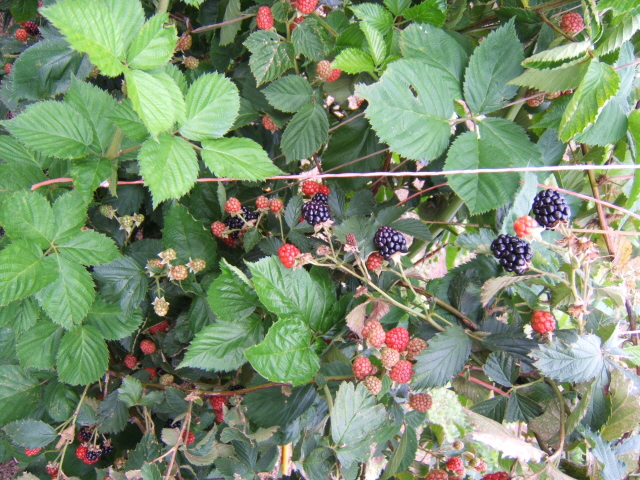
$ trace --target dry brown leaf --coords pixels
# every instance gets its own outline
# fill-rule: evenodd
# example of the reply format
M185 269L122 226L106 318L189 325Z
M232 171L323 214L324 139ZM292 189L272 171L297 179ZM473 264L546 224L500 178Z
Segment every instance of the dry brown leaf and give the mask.
M361 338L363 337L361 333L364 325L364 321L366 316L367 305L371 302L367 301L355 307L352 311L347 314L346 319L346 323L349 328Z
M378 321L388 313L391 307L385 302L379 300L375 300L372 311L368 318L368 321Z

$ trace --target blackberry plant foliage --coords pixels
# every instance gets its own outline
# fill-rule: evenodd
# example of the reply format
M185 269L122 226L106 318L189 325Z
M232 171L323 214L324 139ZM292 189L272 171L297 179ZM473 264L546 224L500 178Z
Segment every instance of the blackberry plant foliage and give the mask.
M640 421L638 307L640 178L636 161L640 135L636 73L640 8L632 1L447 2L236 0L11 0L2 3L0 112L0 468L7 478L143 480L297 478L309 479L623 479L637 477Z

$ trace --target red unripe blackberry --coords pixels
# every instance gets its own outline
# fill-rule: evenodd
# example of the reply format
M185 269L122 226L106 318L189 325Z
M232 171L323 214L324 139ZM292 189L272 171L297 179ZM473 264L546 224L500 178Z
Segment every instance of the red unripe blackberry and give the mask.
M385 342L387 346L400 352L404 351L408 345L409 339L409 333L406 328L401 327L397 327L388 331L386 334Z
M306 203L302 205L302 216L310 225L314 226L320 223L323 223L331 219L330 212L328 205L320 202L311 201Z
M57 476L59 469L59 464L56 462L50 462L52 461L48 462L45 469L47 474L51 475L53 477Z
M341 70L339 69L333 69L331 73L327 79L325 80L328 82L332 82L336 80L340 77L341 73Z
M271 211L275 214L277 214L284 208L284 204L283 201L278 198L272 198L270 202L269 207Z
M314 181L309 180L302 182L301 187L302 193L306 196L311 197L317 193L319 192L320 184Z
M378 349L382 347L385 343L386 335L385 331L381 328L377 329L378 328L370 330L366 337L367 343L371 346Z
M352 368L354 374L359 380L363 380L372 373L373 366L369 358L365 356L361 356L356 358L353 362Z
M16 30L15 35L16 39L19 41L23 42L27 41L27 40L29 36L26 30L21 28L21 29Z
M422 352L427 346L427 342L419 338L415 337L410 339L407 345L406 352L407 350L407 359L414 360L416 356Z
M382 256L377 252L372 252L367 259L366 264L367 269L371 271L375 271L381 268L384 260Z
M227 213L232 214L238 213L242 210L242 206L240 201L236 198L234 197L230 197L225 203L225 204L224 208Z
M554 331L556 327L556 321L554 317L551 313L543 311L535 310L531 318L531 323L532 329L536 332L540 334L545 334Z
M289 28L290 32L294 32L293 31L298 25L303 22L305 18L304 16L300 16L295 18L294 19L289 25ZM291 5L294 6L295 8L295 5Z
M11 73L13 64L11 63L6 63L4 66L4 70L6 74L10 74Z
M214 410L219 411L223 410L223 408L226 403L226 397L224 396L217 395L216 396L212 396L209 400L210 404Z
M216 221L211 224L211 226L212 234L217 237L221 238L223 235L223 233L226 229L226 225L220 221Z
M225 422L224 421L224 411L222 410L216 410L215 413L216 422L221 423Z
M519 274L525 273L529 268L529 263L533 256L533 252L529 243L514 236L501 234L492 242L490 248L494 255L499 261L500 265L508 272L515 272Z
M270 7L266 6L263 6L259 8L256 19L256 24L258 29L263 30L267 30L273 28L274 20L272 12Z
M146 339L140 342L140 348L143 353L147 354L151 354L155 352L156 350L156 346L154 342L150 340Z
M331 62L327 60L322 60L317 64L316 71L316 72L321 79L326 81L330 76L331 75L333 70L331 66Z
M222 238L223 243L227 245L230 248L234 248L238 246L240 244L239 243L236 238L232 237L234 236L228 236L230 237L226 237Z
M381 392L382 386L382 381L378 377L372 376L367 376L364 380L364 384L368 391L373 395L377 395Z
M374 243L382 257L387 261L395 252L406 253L408 252L405 238L399 231L387 226L381 226L374 236Z
M444 470L438 469L434 469L436 470L431 470L426 477L426 480L448 480L448 475L446 471Z
M476 465L473 466L473 467L476 471L481 472L485 471L487 469L487 465L484 461L480 460L479 460Z
M78 459L83 460L86 458L87 448L87 447L84 443L76 448L75 454Z
M273 121L269 115L266 115L262 117L261 122L265 129L266 129L272 132L277 131L279 128Z
M152 334L156 334L161 332L164 333L168 332L170 329L170 327L167 321L162 321L158 323L149 328L149 333Z
M328 196L329 195L331 191L330 188L323 184L318 184L318 193L321 193Z
M190 445L194 443L196 438L194 433L192 431L188 431L183 433L183 437L182 437L186 445Z
M404 360L399 360L389 373L390 378L394 381L402 384L409 383L413 375L412 365L410 361Z
M400 359L400 352L392 348L383 348L381 351L381 362L383 366L387 369L391 369L397 364Z
M545 93L540 93L537 89L530 88L525 92L525 97L531 97L526 102L528 106L532 107L536 107L541 105L545 100Z
M309 14L315 11L315 10L317 6L318 0L297 0L296 3L296 7L301 13L305 14Z
M189 33L185 32L184 32L179 39L176 45L176 50L182 50L182 51L191 49L192 43L192 37Z
M513 228L517 236L521 238L531 236L540 226L536 221L536 220L528 215L523 215L525 216L520 217L514 221Z
M257 197L255 202L256 208L257 210L264 211L268 209L269 209L270 202L268 198L264 196L260 196L258 197Z
M129 354L125 356L124 361L125 366L130 369L135 369L138 361L136 357L133 355Z
M149 367L145 367L144 370L149 374L150 378L150 380L152 380L156 377L157 373L157 370L153 368Z
M509 476L506 472L502 471L501 472L497 472L488 474L487 475L483 476L481 480L509 480Z
M169 277L169 280L182 281L188 278L188 268L184 265L178 265L171 267L168 277Z
M584 21L582 17L579 13L575 12L571 12L561 16L560 27L564 32L571 34L576 34L582 31L585 27Z
M432 397L428 394L422 393L411 395L409 403L412 408L417 411L422 413L427 412L431 408L432 404Z
M32 21L28 21L20 24L26 31L30 36L38 36L40 33L38 25L34 22Z
M464 464L462 458L458 457L452 457L447 460L446 467L447 470L458 473L463 470L463 475L465 469Z
M380 322L376 320L371 320L373 321L368 321L366 324L365 323L361 332L363 338L367 337L371 331L378 329L383 330L383 328Z
M294 266L296 257L301 254L300 250L295 246L291 244L285 244L278 249L278 255L283 265L287 268L291 268Z
M40 448L36 448L32 449L25 449L25 454L28 456L34 456L38 454L42 449Z
M564 197L554 190L548 189L538 193L534 199L532 208L536 221L542 226L547 229L551 229L561 222L568 222L570 218L570 209Z

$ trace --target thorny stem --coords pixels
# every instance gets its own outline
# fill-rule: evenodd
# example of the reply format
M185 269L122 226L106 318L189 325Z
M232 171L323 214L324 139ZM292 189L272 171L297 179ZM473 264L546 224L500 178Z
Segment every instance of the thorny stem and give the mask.
M550 27L557 33L564 37L572 42L577 42L577 40L559 28L555 25L545 16L543 12L539 11L537 13L544 23L545 23Z

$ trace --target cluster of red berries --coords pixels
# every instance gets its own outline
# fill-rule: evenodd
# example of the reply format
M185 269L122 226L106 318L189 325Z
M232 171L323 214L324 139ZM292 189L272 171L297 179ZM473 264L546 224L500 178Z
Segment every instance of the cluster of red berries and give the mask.
M273 132L279 129L279 128L273 121L269 115L266 115L262 117L261 122L265 129L269 130L269 131Z
M30 36L38 36L40 32L37 24L32 21L28 21L30 22L25 22L20 24L22 28L17 29L15 32L15 36L18 41L22 42L26 42Z
M328 196L330 193L330 188L324 185L311 180L307 180L301 183L301 190L304 195L308 197L314 197L315 194L320 193Z
M300 13L307 15L312 13L317 9L318 0L291 0L291 5L296 8Z
M196 438L194 432L190 431L184 431L182 435L182 439L186 445L190 445L194 443Z
M258 9L258 12L256 18L256 25L258 29L263 30L268 30L272 28L274 24L274 20L272 12L270 7L266 6L263 6Z
M341 74L341 70L333 68L330 61L326 60L322 60L317 64L316 71L319 77L323 80L327 82L332 82L338 79Z
M278 250L278 254L279 258L283 265L287 268L292 268L295 264L296 259L301 253L299 249L295 245L291 244L283 244Z
M226 404L226 396L216 395L211 397L210 397L209 401L215 413L216 420L219 424L224 422L224 408Z
M220 238L228 246L232 248L238 246L241 239L245 232L250 228L254 226L256 221L260 219L258 212L263 213L269 210L277 215L283 210L284 204L281 199L275 198L270 200L263 196L259 196L256 200L256 206L257 212L252 210L245 206L236 198L232 197L227 200L224 207L225 211L229 216L222 222L218 221L211 223L211 231L214 236Z
M561 17L560 24L560 28L565 32L569 34L576 34L582 31L585 27L584 21L582 17L579 13L575 12L569 12Z
M507 472L501 471L484 475L481 479L482 480L509 480L509 476Z

